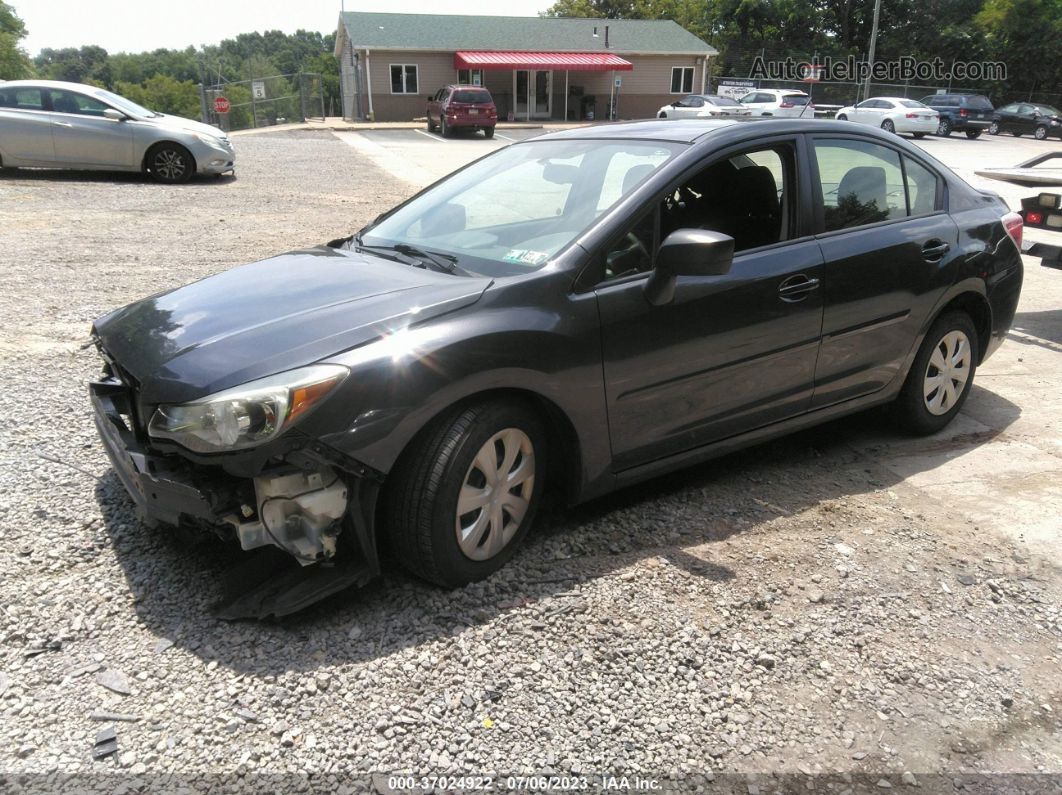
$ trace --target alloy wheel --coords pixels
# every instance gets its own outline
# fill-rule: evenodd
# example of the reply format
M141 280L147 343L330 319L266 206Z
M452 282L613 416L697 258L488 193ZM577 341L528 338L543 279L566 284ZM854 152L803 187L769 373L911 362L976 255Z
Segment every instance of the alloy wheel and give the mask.
M1043 126L1039 126L1035 129L1034 136L1037 140L1044 140L1047 138L1048 132L1047 128Z
M184 158L181 153L173 149L162 149L154 156L153 167L156 173L165 180L174 181L181 179L185 173L187 167Z
M989 134L994 135L998 135L1000 131L1000 126L997 122L993 121L990 125L988 129Z
M941 120L938 125L937 135L942 136L949 136L951 132L951 126L949 121L945 120Z
M495 557L506 547L516 534L528 509L533 492L536 472L534 448L528 434L517 428L506 428L493 435L478 451L466 474L458 499L455 522L455 530L459 547L464 555L473 560L481 561Z
M938 416L948 413L962 394L970 375L972 362L972 352L970 341L962 330L951 330L939 341L929 360L923 381L923 396L927 410L932 414Z
M881 127L884 131L891 133L895 133L895 126L891 120L886 119L886 120L882 122Z

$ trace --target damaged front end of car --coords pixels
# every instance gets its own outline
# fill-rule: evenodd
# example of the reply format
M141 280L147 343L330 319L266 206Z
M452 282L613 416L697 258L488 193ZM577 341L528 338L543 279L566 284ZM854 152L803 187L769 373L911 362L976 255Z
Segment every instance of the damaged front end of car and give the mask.
M380 572L372 520L382 475L292 427L348 375L345 368L329 365L305 367L179 405L144 403L135 378L120 368L96 338L96 345L105 361L102 376L90 384L95 423L115 471L145 523L206 530L255 553L229 571L224 584L225 597L215 612L225 619L278 617L290 614L352 585L363 585Z

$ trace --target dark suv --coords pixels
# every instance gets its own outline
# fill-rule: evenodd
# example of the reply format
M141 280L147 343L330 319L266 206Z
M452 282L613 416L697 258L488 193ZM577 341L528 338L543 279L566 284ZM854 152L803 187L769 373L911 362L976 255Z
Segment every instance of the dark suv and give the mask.
M974 139L980 136L988 127L992 120L993 106L990 100L985 96L975 94L948 93L932 95L922 98L921 102L939 113L940 117L937 135L948 137L952 131L963 131L968 138Z
M428 132L434 132L437 124L442 137L448 137L455 128L470 128L474 131L482 130L487 138L493 137L497 120L497 109L490 92L481 86L450 85L441 89L428 99L426 116Z

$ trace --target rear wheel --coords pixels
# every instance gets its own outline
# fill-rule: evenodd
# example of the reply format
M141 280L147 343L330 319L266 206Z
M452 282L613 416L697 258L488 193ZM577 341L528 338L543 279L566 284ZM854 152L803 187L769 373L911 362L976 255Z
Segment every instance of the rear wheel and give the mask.
M662 111L658 114L658 118L667 118L667 113Z
M1034 137L1038 140L1045 140L1048 136L1048 128L1043 125L1038 125L1035 129L1034 133Z
M1017 128L1013 128L1010 133L1015 137L1021 137L1023 133L1022 132L1021 130Z
M195 163L190 153L183 147L174 143L162 143L152 148L146 158L146 169L151 176L160 182L172 184L187 182L191 179L195 172Z
M951 121L945 118L941 118L938 125L937 135L944 137L950 136L952 131Z
M845 114L840 114L835 118L838 120L843 121L847 121L848 119L847 115Z
M450 130L446 124L446 120L444 116L440 116L439 127L440 135L443 137L449 137L450 133Z
M492 127L487 127L483 129L484 134L485 138L490 139L494 137L495 127L491 126Z
M529 529L542 496L546 472L546 436L538 416L525 404L514 401L477 403L442 418L415 442L394 470L384 499L385 523L392 547L401 564L416 576L447 587L458 587L491 575L510 558Z
M989 134L994 136L999 134L1001 130L1000 125L997 121L992 121L988 128Z
M894 408L897 420L904 429L914 434L925 435L939 431L949 424L962 407L972 385L979 356L977 332L971 319L966 313L957 311L946 314L937 320L927 334L910 370Z
M427 131L430 133L435 131L435 126L432 121L429 113L426 118L426 123Z
M976 139L982 134L982 130L968 130L964 133L968 139Z
M881 123L881 129L889 133L895 133L895 125L891 120L887 119Z

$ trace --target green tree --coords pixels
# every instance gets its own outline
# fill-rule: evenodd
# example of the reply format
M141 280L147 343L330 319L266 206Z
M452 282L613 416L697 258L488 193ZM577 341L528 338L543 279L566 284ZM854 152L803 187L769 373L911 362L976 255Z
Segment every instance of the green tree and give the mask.
M32 76L32 68L31 63L25 51L21 48L20 43L27 33L24 22L17 16L13 7L0 0L0 80L18 79Z
M116 92L147 108L168 114L192 118L199 117L201 109L200 94L197 84L191 81L179 81L165 74L158 74L149 78L141 84L118 82L114 88Z

